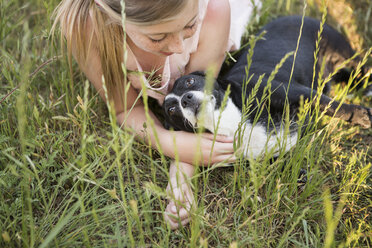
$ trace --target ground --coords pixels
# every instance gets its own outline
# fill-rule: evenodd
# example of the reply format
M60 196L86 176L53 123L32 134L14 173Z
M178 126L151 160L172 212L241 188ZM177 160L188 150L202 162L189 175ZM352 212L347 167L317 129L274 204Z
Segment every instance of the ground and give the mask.
M168 159L147 146L134 140L133 136L116 127L105 105L74 64L72 74L57 40L53 42L49 34L51 27L51 13L59 1L19 0L0 1L0 185L0 247L129 247L310 247L371 247L372 199L371 167L372 159L372 130L349 125L331 118L324 118L302 138L297 146L274 161L268 158L249 162L241 161L229 167L201 169L193 181L198 207L192 216L191 224L176 231L171 231L161 217L166 204L165 189L167 182ZM371 1L328 0L327 22L347 36L355 48L365 54L372 46ZM248 36L253 35L258 28L279 15L303 14L304 2L296 0L265 1L263 12L248 27ZM308 0L306 4L305 15L321 18L321 0ZM371 98L349 92L345 101L372 107ZM308 170L308 181L305 186L296 184L299 171L304 168ZM332 94L338 97L342 95L340 87L333 87ZM370 57L366 64L372 64Z

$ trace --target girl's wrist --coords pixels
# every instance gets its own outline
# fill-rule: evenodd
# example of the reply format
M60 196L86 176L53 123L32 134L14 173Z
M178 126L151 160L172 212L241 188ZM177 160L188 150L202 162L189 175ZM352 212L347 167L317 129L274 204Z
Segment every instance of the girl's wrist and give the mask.
M168 129L162 129L158 134L159 144L162 151L165 155L173 159L175 158L176 154L176 149L178 149L176 142L176 139L180 139L179 134L177 134L172 131L166 130Z
M187 177L192 177L194 173L195 169L195 168L192 164L181 162L172 161L171 163L170 170L170 177L174 177L176 174L183 175Z

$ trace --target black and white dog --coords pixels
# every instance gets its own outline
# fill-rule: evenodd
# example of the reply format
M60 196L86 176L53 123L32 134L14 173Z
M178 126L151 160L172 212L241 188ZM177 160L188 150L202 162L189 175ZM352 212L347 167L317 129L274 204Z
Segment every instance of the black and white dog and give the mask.
M325 59L324 78L330 75L340 64L354 55L354 51L342 35L328 25L324 25L321 40L319 47L318 59L314 67L314 54L320 26L320 21L309 18L304 19L303 27L296 57L292 54L282 65L268 85L268 80L277 65L285 55L296 50L303 17L291 16L277 19L263 27L264 35L254 46L252 62L247 75L247 57L250 48L245 48L238 60L226 74L215 82L211 94L206 96L205 89L205 75L201 72L195 72L180 78L176 81L172 90L165 98L163 106L166 124L176 130L194 131L198 128L203 127L209 131L224 135L233 136L240 130L245 157L255 158L269 151L274 157L280 149L287 151L297 142L299 133L296 121L301 102L308 100L314 100L317 95L318 82L317 78ZM350 104L340 104L325 95L321 94L320 99L320 110L327 114L362 126L370 129L372 122L372 109ZM333 76L334 81L348 80L351 72L347 69L343 69ZM222 103L228 84L231 88L231 92L223 109ZM360 60L357 56L348 64L354 69ZM242 117L242 108L249 98L247 115ZM359 79L368 71L363 67ZM289 119L292 123L286 126L284 119ZM329 89L328 84L322 92L326 93ZM293 74L291 75L294 60ZM313 80L314 68L315 76Z

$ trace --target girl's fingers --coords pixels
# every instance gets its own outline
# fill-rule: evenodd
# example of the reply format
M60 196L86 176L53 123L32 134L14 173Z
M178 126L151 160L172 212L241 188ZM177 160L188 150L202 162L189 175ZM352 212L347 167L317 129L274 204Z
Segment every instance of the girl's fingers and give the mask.
M190 204L188 203L183 203L182 206L176 206L174 202L170 203L170 207L169 209L170 213L174 215L179 215L177 216L181 219L184 219L189 216L190 212Z
M177 223L178 226L178 221L182 222L188 219L189 219L191 209L193 200L193 195L191 189L187 186L186 188L184 184L181 188L178 184L178 187L173 188L170 194L172 196L169 203L166 208L165 211L164 215L166 220L173 223L171 226L175 226L173 224ZM169 189L170 191L170 188L168 184Z
M227 136L223 135L216 135L215 141L218 142L227 143L231 143L235 140L233 139L235 138ZM203 132L202 137L206 138L210 140L214 140L215 135L210 133L204 133Z
M172 230L174 230L178 228L179 228L179 221L177 220L175 221L169 218L165 215L164 217L167 223L169 223L170 226ZM190 219L191 218L186 218L188 219L185 219L181 221L181 225L184 226L189 223Z
M189 218L190 214L190 211L184 208L180 208L182 209L179 209L178 216L181 221L186 219Z
M191 207L190 202L183 203L185 207L178 206L177 207L175 202L171 201L166 208L164 215L165 222L169 223L169 224L172 230L179 228L181 222L182 227L189 223L190 219L190 211Z
M190 218L189 217L182 220L178 218L174 219L170 218L170 216L166 214L164 214L164 217L165 221L169 223L171 227L172 231L173 230L179 227L179 222L181 222L181 225L184 226L190 221Z
M231 154L226 154L228 155L222 155L214 156L212 159L211 163L213 164L221 162L229 163L233 163L233 162L237 161L238 158L235 156Z
M213 153L219 153L224 154L228 153L233 154L234 152L234 146L230 143L215 143L213 147Z
M170 226L173 231L175 229L178 228L178 221L174 220L170 217L169 213L165 212L164 214L164 218L165 222L167 222Z
M170 203L169 203L165 210L164 215L165 220L174 223L178 223L178 221L181 221L181 223L190 218L190 212L188 209L190 209L190 207L186 207L187 209L186 209L182 207L176 207L174 203L172 202Z

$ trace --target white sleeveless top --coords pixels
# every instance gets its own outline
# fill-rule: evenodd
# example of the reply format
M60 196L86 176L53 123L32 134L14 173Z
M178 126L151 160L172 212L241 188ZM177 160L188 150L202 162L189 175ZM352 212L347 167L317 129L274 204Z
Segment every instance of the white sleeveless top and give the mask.
M158 100L159 104L162 104L165 96L171 89L176 79L183 75L186 67L189 61L190 55L196 51L198 46L199 38L201 27L207 8L209 0L199 0L199 19L197 29L193 36L185 40L184 41L184 52L181 54L173 54L167 57L164 65L160 70L161 80L159 87L152 86L145 76L147 73L142 73L143 71L135 56L128 45L127 48L128 53L127 66L127 70L136 71L136 73L128 73L128 80L135 89L139 92L142 90L142 81L146 87L148 95ZM228 45L225 51L232 51L240 48L240 44L242 36L245 32L245 28L251 17L254 7L260 8L262 3L258 0L254 0L254 6L251 0L230 0L231 18L230 31Z

